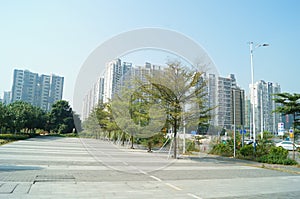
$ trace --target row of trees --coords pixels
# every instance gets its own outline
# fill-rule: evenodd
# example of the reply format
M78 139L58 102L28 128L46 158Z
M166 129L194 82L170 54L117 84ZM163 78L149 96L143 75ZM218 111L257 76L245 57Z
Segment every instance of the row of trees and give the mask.
M61 133L68 133L72 132L75 127L74 122L72 109L67 101L61 100L53 104L50 112L44 112L41 108L37 107L25 102L21 101L17 101L7 105L0 103L0 133L17 133L22 132L31 133L35 133L37 129L38 129L50 132ZM78 117L76 113L74 118Z
M155 71L141 78L127 78L131 81L126 81L112 100L108 103L98 105L93 111L88 119L84 123L84 128L91 132L107 132L110 138L112 132L118 132L122 139L129 135L133 143L133 138L140 139L148 139L150 146L153 140L157 140L157 136L171 128L173 134L174 158L177 158L177 133L184 126L188 129L198 130L208 125L208 121L210 117L209 112L211 108L206 107L206 91L205 89L206 83L201 76L204 73L184 67L180 63L176 61L168 63L168 67L162 71Z

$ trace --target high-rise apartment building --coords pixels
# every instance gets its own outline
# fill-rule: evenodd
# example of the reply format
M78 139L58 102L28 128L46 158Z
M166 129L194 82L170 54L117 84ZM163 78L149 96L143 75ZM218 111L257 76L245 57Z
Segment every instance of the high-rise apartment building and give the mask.
M12 102L20 100L33 104L34 104L35 97L36 87L38 80L38 75L37 73L33 73L27 70L16 70L18 69L14 70L13 84L12 89Z
M281 92L280 85L276 83L268 82L262 80L255 83L254 84L254 88L252 84L250 84L250 100L252 105L254 102L255 111L254 109L255 115L255 121L256 131L259 132L267 131L272 133L277 134L277 126L280 121L281 123L281 118L279 113L275 113L273 112L279 104L275 103L274 100L274 94L279 93ZM252 93L252 89L254 89L254 96Z
M2 98L2 103L4 103L6 105L10 103L11 101L11 91L4 91L3 100Z
M106 102L110 101L108 100L113 98L114 93L116 93L118 88L118 84L120 84L121 79L123 72L121 61L120 59L116 59L106 64L106 68L104 78L104 102Z
M48 105L48 110L50 110L53 104L57 101L62 99L63 92L64 78L59 76L55 75L52 74L50 77L50 87Z
M124 80L125 81L129 80L133 78L137 78L142 81L146 81L146 75L150 74L154 71L161 70L161 66L157 65L154 65L150 63L146 62L144 66L133 66L132 63L126 62L122 63L120 59L116 59L106 64L106 68L105 72L102 77L100 77L97 81L87 93L83 100L83 105L82 116L83 120L87 119L89 115L99 102L104 103L108 102L111 99L113 99L114 94L118 93L121 86L125 84Z
M98 103L103 103L104 99L104 77L100 77L88 92L83 101L83 105L82 116L83 120L86 120L91 112L96 107Z
M39 79L38 88L37 96L39 96L38 100L36 100L36 106L38 106L42 108L44 110L48 110L49 108L49 97L51 81L50 80L50 76L46 75L41 75Z
M58 100L62 99L64 81L64 77L53 75L43 75L39 76L37 73L33 73L27 70L19 70L15 69L14 72L12 89L11 94L11 102L17 101L21 100L29 103L33 105L41 108L46 111L50 110L53 103Z
M214 74L204 74L204 78L207 83L207 107L215 108L210 112L211 118L210 124L216 127L219 127L227 129L231 129L234 123L233 116L235 112L235 124L241 126L244 124L244 91L237 86L236 80L233 74L227 77L221 77Z

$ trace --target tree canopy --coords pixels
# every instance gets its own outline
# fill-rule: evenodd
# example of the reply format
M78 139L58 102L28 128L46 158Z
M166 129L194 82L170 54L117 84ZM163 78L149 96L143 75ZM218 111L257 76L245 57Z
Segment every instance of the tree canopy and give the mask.
M73 132L74 127L75 128L72 109L67 101L63 100L56 101L53 105L49 115L50 126L53 131L57 133L68 133Z
M141 91L143 95L155 102L159 102L160 106L164 109L167 115L167 122L171 127L174 137L174 158L177 158L177 134L180 127L186 121L190 127L194 126L195 130L198 130L199 126L206 125L208 123L210 107L205 106L206 86L206 82L200 77L204 74L198 71L194 71L184 66L179 62L175 61L176 62L169 62L167 68L163 71L159 71L154 75L148 75L146 78L148 83L140 82Z
M297 137L296 127L299 125L299 120L297 120L297 115L300 114L300 94L294 93L295 94L285 93L278 93L274 99L275 102L281 104L281 106L277 107L275 110L275 112L281 113L287 115L287 114L292 115L293 115L293 120L294 138L293 141L295 146L295 137ZM293 150L293 159L295 159L295 150Z
M58 101L54 104L50 113L46 112L40 108L32 105L28 103L21 101L16 101L10 104L6 105L0 103L0 132L9 132L13 133L24 132L29 132L34 133L38 129L51 132L50 131L58 133L68 133L73 131L74 125L74 117L79 125L79 128L81 122L78 115L73 117L73 112L70 106L67 101L62 100Z

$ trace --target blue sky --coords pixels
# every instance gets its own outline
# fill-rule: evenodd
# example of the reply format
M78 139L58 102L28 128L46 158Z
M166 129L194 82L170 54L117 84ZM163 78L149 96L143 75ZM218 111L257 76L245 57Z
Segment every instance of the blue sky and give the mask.
M0 96L7 90L11 90L13 72L15 68L31 70L33 72L48 74L54 73L65 77L64 99L68 100L72 103L75 80L83 63L94 49L108 39L120 33L139 28L150 27L164 28L177 31L193 39L207 51L222 76L226 76L231 73L235 74L239 85L248 92L248 85L251 81L249 46L247 42L252 41L256 43L266 42L271 45L267 48L259 48L255 50L254 55L255 81L261 80L276 82L281 85L282 91L300 93L299 87L300 61L299 57L300 49L300 1L294 0L256 0L252 1L240 0L198 0L192 1L166 0L162 1L158 0L99 1L87 0L29 1L10 1L0 0Z

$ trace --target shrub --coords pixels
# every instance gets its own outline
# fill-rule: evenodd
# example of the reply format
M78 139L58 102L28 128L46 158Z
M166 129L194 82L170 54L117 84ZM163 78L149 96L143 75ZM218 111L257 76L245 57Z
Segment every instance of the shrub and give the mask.
M220 143L218 144L213 146L212 150L209 152L212 154L218 155L225 156L229 157L233 155L233 146L232 148L231 144L227 143Z
M256 149L255 156L258 157L259 157L269 154L272 147L274 147L274 145L264 142L265 143L261 142L263 143L259 143L256 147Z
M267 154L257 158L258 161L260 162L272 164L277 164L290 165L294 165L298 164L297 161L293 160L289 158L288 157L288 151L282 148L283 147L277 147L273 146L270 148L270 152Z
M252 145L246 145L241 148L240 149L240 153L244 158L248 157L247 158L253 157L254 149Z
M200 149L196 148L196 146L195 142L190 140L186 140L186 147L187 145L186 150L187 152L191 152L194 151L198 152L199 150Z

